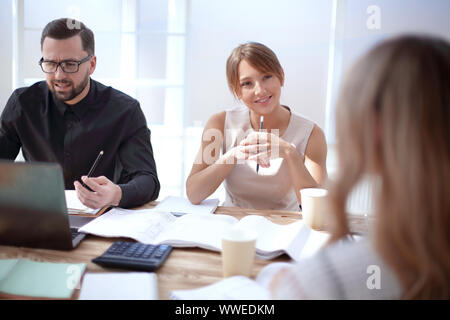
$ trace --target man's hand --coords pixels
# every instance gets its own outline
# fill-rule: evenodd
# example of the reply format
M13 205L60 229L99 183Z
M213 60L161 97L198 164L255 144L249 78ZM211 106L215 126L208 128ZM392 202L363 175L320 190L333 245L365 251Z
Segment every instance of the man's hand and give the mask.
M105 206L111 205L112 206L117 206L120 202L122 195L122 191L120 187L112 182L107 178L103 176L92 178L88 178L84 175L81 180L89 187L94 191L92 192L82 186L80 182L76 181L74 183L75 189L78 197L83 204L90 208L95 209L99 209Z

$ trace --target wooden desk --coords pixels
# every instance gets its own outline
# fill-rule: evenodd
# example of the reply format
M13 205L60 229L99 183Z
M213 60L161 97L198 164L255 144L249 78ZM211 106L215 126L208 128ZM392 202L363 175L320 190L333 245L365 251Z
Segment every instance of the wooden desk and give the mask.
M168 299L169 292L176 289L190 289L212 284L222 279L221 253L195 248L175 248L163 266L156 271L158 277L159 295L160 299ZM110 269L101 267L91 262L92 259L102 254L117 238L104 238L88 235L77 248L71 251L64 251L5 246L0 246L0 259L11 258L25 258L38 261L73 263L87 263L87 272L119 272L119 269ZM285 224L301 219L301 213L284 211L264 210L255 210L225 207L218 207L215 213L231 215L239 219L249 214L256 214L261 215L276 223ZM363 217L350 216L350 228L352 232L366 233L366 222ZM255 277L266 264L276 261L289 261L289 257L284 255L275 259L266 261L256 258L252 276ZM151 203L137 209L152 208L156 203Z

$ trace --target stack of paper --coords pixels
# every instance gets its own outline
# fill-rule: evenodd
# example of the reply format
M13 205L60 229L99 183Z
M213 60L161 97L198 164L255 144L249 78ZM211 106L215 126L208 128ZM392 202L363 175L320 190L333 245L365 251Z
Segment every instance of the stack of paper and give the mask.
M79 299L82 300L158 300L158 294L157 277L155 273L139 272L128 272L126 273L89 273L85 275L83 282Z

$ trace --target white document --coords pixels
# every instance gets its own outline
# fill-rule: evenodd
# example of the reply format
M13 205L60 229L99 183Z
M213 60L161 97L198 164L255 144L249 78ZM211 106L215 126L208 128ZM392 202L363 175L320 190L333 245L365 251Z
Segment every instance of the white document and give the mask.
M158 292L157 277L155 273L139 272L132 272L130 273L87 273L84 277L79 298L81 300L158 300Z
M282 268L290 266L290 263L278 262L267 265L263 268L258 275L255 280L242 276L235 276L227 278L211 285L205 286L200 288L187 290L174 290L169 294L169 298L175 300L271 300L271 295L269 288L270 284L274 275Z
M99 236L108 237L126 237L131 238L143 243L150 244L157 244L156 240L158 235L171 224L178 219L171 214L166 212L158 212L153 209L133 210L118 208L114 208L80 228L79 232L94 234Z
M208 199L204 200L198 205L194 205L187 199L182 197L168 196L155 207L156 210L161 211L169 212L176 216L179 216L190 213L214 213L219 203L219 199Z
M292 259L297 260L307 257L316 252L326 243L330 236L329 234L315 231L310 228L301 220L285 225L276 224L261 216L254 215L250 215L241 219L238 224L242 228L251 229L258 233L256 245L256 252L258 256L264 259L272 259L286 252Z
M94 215L101 209L92 209L83 205L76 195L76 191L74 190L65 190L65 194L66 204L68 211L69 214L90 214Z
M133 210L115 208L83 226L78 231L106 237L128 237L146 244L167 244L176 247L198 247L221 252L221 239L224 232L236 225L242 228L253 230L258 233L256 244L256 256L263 259L272 259L286 252L294 261L310 255L318 250L330 238L328 234L315 231L311 229L301 221L283 225L276 224L263 217L255 215L250 215L239 220L233 216L218 214L188 214L177 218L167 212L160 212L155 209Z

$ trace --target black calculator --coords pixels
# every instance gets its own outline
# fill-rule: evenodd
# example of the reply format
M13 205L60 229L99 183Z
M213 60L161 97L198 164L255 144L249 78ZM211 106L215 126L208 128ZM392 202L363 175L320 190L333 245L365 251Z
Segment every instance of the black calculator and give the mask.
M112 245L100 256L91 261L105 267L123 268L127 269L149 271L153 271L159 268L165 261L173 249L170 245L152 245L135 242L117 241Z

